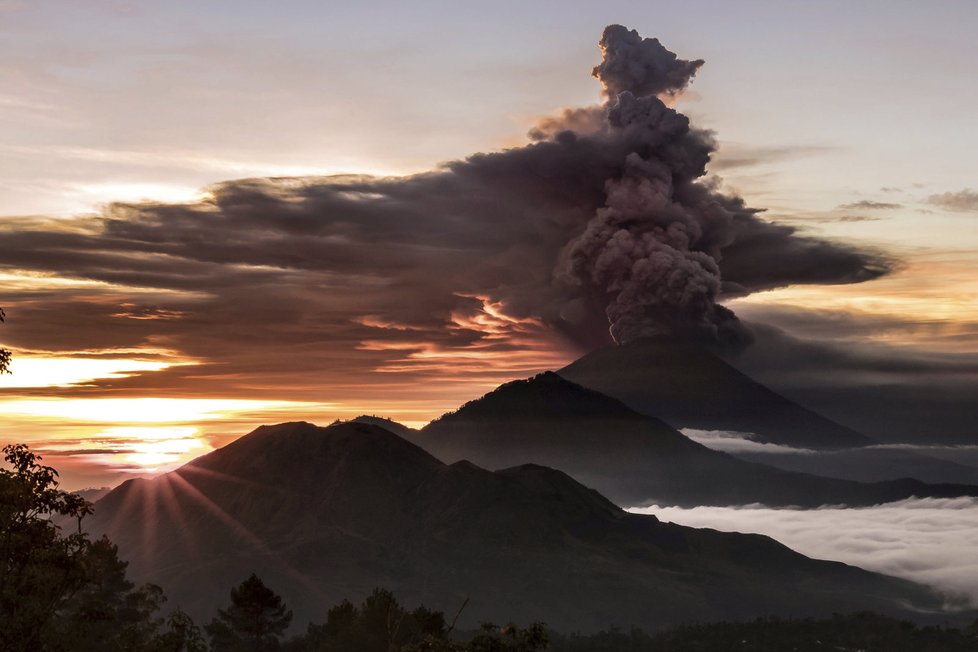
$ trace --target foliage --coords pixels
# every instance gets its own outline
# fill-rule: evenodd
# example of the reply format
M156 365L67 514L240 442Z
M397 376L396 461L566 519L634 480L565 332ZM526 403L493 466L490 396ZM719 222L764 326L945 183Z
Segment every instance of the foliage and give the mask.
M480 632L473 638L465 649L471 652L535 652L548 649L549 637L544 625L540 623L534 623L526 629L521 629L511 624L501 628L491 624L483 624Z
M444 648L430 647L437 642L445 640L447 632L444 615L421 606L409 612L403 609L391 592L381 589L375 589L358 608L347 600L328 610L326 623L320 625L310 625L305 637L295 642L299 649L329 652L354 649L364 652L386 652L405 649L420 650L439 650Z
M225 610L219 608L217 618L213 619L205 628L211 640L212 649L216 651L246 651L256 652L277 649L282 636L292 620L292 612L287 610L282 598L267 587L254 573L253 574L238 587L231 589L231 605Z
M39 464L40 458L22 444L12 444L3 448L4 458L10 469L0 469L0 606L0 620L5 624L0 630L0 650L33 650L41 647L44 631L65 603L84 587L89 578L86 556L91 546L90 540L80 531L81 519L92 511L92 506L79 497L58 489L57 472L52 468ZM78 520L78 532L62 537L59 525L52 521L56 517Z
M119 559L117 547L105 537L92 542L81 530L81 520L93 511L92 505L78 496L59 489L56 470L40 464L41 458L23 444L11 444L2 449L8 468L0 469L0 620L0 648L6 651L35 650L82 652L89 650L146 650L152 652L204 652L200 633L188 616L177 610L166 622L155 615L165 599L160 588L150 584L137 588L125 577L127 563ZM76 531L63 535L61 525L73 525Z
M0 373L9 373L9 366L11 359L11 352L4 348L0 347ZM5 311L0 307L0 322L5 321Z
M170 614L165 623L165 630L158 634L151 649L155 652L207 652L208 647L200 629L194 622L189 615L178 609Z
M294 638L288 645L288 650L316 652L344 652L352 650L359 652L539 652L546 649L547 635L543 624L535 624L524 630L511 624L503 628L487 623L467 642L460 640L462 636L453 637L453 626L448 626L444 614L421 606L409 611L402 607L390 591L377 588L357 607L347 600L329 609L325 623L309 626L306 635Z
M116 546L105 537L91 543L82 560L87 583L67 601L46 636L51 648L81 652L99 652L107 647L128 650L143 650L152 648L163 621L155 616L165 600L161 587L150 584L137 588L125 576L127 563L118 559Z
M869 613L848 614L821 620L765 618L743 623L718 623L683 626L655 634L647 634L635 629L629 631L611 630L589 635L554 635L549 652L712 652L716 650L741 650L747 652L781 652L785 650L808 652L831 650L860 650L867 652L962 652L978 650L978 629L963 630L933 627L920 627L908 622Z

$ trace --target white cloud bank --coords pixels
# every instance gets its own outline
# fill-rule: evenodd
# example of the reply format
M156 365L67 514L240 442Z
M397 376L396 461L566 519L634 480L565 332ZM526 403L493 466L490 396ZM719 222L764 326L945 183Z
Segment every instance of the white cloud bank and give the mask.
M953 595L965 595L978 605L978 498L930 499L907 500L866 508L829 507L812 510L767 508L762 506L681 508L653 506L628 510L638 513L653 514L661 520L689 526L765 534L810 557L840 561L871 570L929 585Z
M698 443L711 449L733 454L744 453L758 453L783 455L788 454L816 454L820 451L804 448L796 448L784 445L754 441L751 433L715 430L702 430L686 428L680 430L687 437Z

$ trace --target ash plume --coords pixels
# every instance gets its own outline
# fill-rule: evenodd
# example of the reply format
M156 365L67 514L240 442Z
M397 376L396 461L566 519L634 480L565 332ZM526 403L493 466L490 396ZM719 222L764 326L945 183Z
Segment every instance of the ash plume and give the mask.
M505 358L515 352L559 346L554 340L583 349L651 334L666 334L736 345L750 338L735 316L718 302L727 297L793 284L857 283L888 273L893 263L880 253L801 234L795 228L766 221L740 198L724 193L706 175L715 140L661 100L684 90L703 62L682 60L655 41L613 24L600 39L605 60L594 69L607 99L603 105L569 109L538 124L526 145L449 162L428 173L405 177L347 176L236 180L214 185L200 202L115 204L96 216L67 221L26 220L20 229L0 231L0 267L100 282L104 288L140 288L125 300L127 315L153 311L173 318L132 320L107 301L93 304L87 289L65 289L41 302L22 296L23 323L39 325L16 334L18 347L75 350L162 341L192 358L213 361L225 378L263 372L271 358L292 378L299 369L349 368L354 355L369 369L401 367L406 355L478 348ZM69 335L55 326L80 318L87 321ZM253 324L249 306L262 305L262 319Z
M642 38L636 30L630 30L620 25L606 26L599 44L603 57L602 63L592 69L592 74L601 81L608 98L613 99L621 92L628 91L639 97L664 94L676 95L685 89L704 62L700 60L690 61L679 59L676 54L668 50L655 38Z
M748 342L749 335L730 311L716 304L722 289L720 262L723 248L737 240L737 222L751 222L753 214L698 180L706 174L706 165L715 146L709 134L692 128L687 118L668 106L659 97L683 90L704 61L684 61L663 47L656 39L643 39L635 32L615 24L606 28L600 44L605 60L592 72L604 85L609 138L622 138L628 151L618 172L604 183L606 201L579 236L568 245L561 277L604 299L611 334L618 343L648 335L667 334L735 344Z

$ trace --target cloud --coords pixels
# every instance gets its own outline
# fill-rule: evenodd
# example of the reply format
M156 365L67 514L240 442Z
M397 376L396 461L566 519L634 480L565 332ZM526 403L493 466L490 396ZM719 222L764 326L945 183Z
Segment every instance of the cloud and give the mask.
M836 147L813 145L791 145L772 147L761 147L738 143L722 143L711 161L710 168L711 172L719 172L741 168L773 164L802 157L822 155L838 151Z
M927 202L933 205L938 206L947 210L958 212L978 212L978 192L970 189L965 189L957 192L947 192L940 194L935 194L928 197Z
M769 455L810 455L820 453L814 449L798 448L782 445L756 441L751 440L752 434L729 431L711 430L702 430L685 428L680 431L690 439L711 449L733 454L744 453L749 453Z
M592 74L602 82L607 96L612 100L621 92L628 91L637 96L676 95L685 89L703 64L703 60L688 61L680 59L653 38L642 38L637 31L628 29L620 25L611 25L605 28L599 44L604 57L604 61L593 69Z
M973 552L978 548L978 498L956 498L952 499L913 499L866 508L827 507L814 510L774 509L759 506L678 508L654 506L631 511L654 514L661 520L689 526L765 534L810 557L837 560L871 570L930 585L946 592L950 603L958 607L964 606L956 597L965 596L973 602L978 601L978 563Z
M883 202L868 200L862 200L840 205L839 209L858 210L890 210L902 208L902 204L887 202Z
M894 315L816 309L794 306L749 306L738 302L737 310L745 314L756 344L728 359L738 369L791 399L870 436L888 442L963 444L975 442L974 424L978 422L978 406L972 397L978 394L978 355L961 349L962 343L978 341L978 324L966 321L952 322L918 317L912 314ZM942 340L954 345L949 351L935 348Z

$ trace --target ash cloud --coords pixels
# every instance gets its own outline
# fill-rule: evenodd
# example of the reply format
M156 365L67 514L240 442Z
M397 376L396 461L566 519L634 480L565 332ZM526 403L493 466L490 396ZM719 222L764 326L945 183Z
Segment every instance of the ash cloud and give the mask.
M951 323L921 315L888 316L783 306L752 306L740 304L735 307L746 319L756 344L728 358L741 371L778 392L826 416L883 442L966 444L975 443L975 425L978 421L978 404L972 398L978 394L978 355L967 345L978 340L978 324L970 320ZM941 342L955 342L955 350L939 346Z
M599 44L604 60L592 70L592 74L602 82L606 96L612 100L620 93L628 91L637 96L676 95L686 88L705 61L701 60L690 61L679 59L676 54L666 49L656 38L642 38L636 30L630 30L620 25L606 26Z
M724 193L704 176L716 146L713 137L660 99L684 90L703 62L682 60L658 43L619 26L609 26L601 39L605 60L594 69L608 99L605 105L572 109L540 123L525 146L454 161L428 173L399 178L351 176L236 180L215 185L203 202L115 204L99 215L71 221L20 220L16 229L0 231L1 267L107 284L97 288L59 289L56 295L19 294L17 327L8 330L18 347L49 350L128 346L165 346L207 363L195 368L193 384L224 383L260 374L263 382L243 382L256 392L305 372L361 366L392 371L405 360L437 370L437 353L478 349L483 360L561 343L581 349L658 332L743 345L750 336L731 311L717 303L726 297L797 283L856 283L888 273L893 262L879 253L808 236L791 227L768 222L739 198ZM507 372L522 373L557 364L537 358ZM188 372L176 368L154 376L159 379ZM115 381L136 389L143 378ZM77 324L66 335L63 323Z

